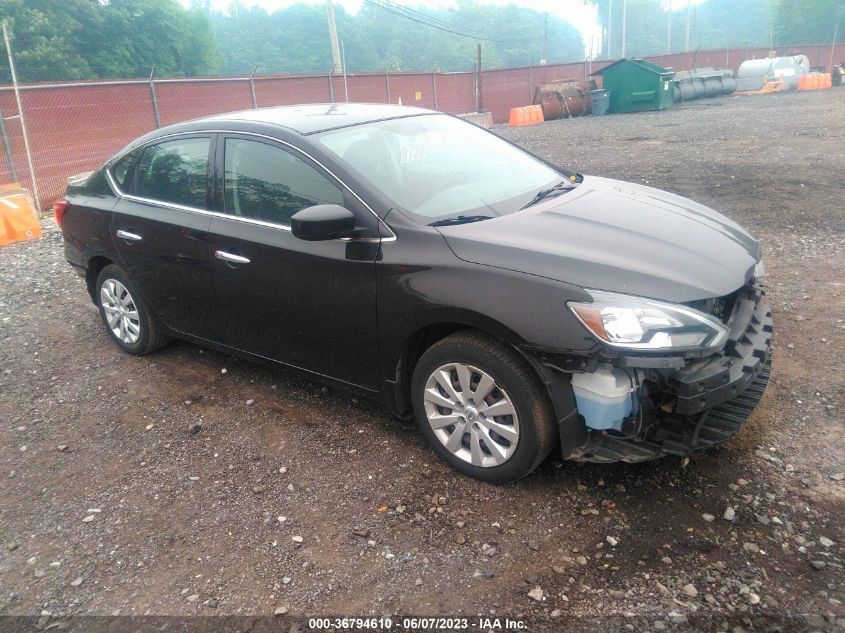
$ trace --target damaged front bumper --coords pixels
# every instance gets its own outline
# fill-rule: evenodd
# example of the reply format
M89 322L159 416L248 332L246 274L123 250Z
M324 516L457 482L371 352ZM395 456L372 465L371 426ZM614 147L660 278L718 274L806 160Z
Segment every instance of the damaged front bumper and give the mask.
M760 400L769 380L772 331L771 309L763 300L764 294L760 285L748 285L735 294L730 317L726 321L730 331L729 340L720 354L692 360L675 358L664 364L656 357L644 358L627 357L609 360L617 367L640 367L646 376L645 387L636 411L622 431L588 429L579 415L560 421L563 456L568 459L597 462L635 462L646 461L666 455L684 456L707 449L729 439L747 419Z

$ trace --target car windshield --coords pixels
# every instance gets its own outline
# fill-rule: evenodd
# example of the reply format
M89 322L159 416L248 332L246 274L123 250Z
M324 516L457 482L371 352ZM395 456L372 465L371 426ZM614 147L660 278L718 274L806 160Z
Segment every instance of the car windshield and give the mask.
M562 181L564 175L496 136L463 121L444 115L428 115L388 120L324 132L318 138L320 143L376 188L388 196L395 206L407 212L421 224L439 223L454 218L461 224L460 216L476 221L487 217L497 217L518 211L540 191Z

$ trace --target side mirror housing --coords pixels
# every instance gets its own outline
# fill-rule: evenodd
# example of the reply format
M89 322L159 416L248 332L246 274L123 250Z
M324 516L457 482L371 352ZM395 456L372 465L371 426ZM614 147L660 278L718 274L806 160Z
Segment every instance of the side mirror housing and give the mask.
M352 212L341 206L333 204L326 204L308 207L298 212L291 217L291 229L294 236L300 239L308 241L320 241L337 239L351 236L355 229L355 218Z

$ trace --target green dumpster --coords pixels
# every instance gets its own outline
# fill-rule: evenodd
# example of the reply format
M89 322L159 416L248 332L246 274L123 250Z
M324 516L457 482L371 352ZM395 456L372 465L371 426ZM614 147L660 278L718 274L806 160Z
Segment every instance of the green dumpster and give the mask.
M603 88L610 91L609 113L614 113L659 110L671 107L674 103L674 84L672 80L675 72L639 58L625 58L617 61L594 73L602 76Z

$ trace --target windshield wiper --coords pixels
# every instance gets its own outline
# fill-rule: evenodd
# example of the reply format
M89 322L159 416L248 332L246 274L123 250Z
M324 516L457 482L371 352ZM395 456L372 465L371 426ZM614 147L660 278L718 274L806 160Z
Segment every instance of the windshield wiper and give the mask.
M454 217L441 220L430 223L429 226L435 227L440 226L458 225L461 224L481 221L489 219L492 219L492 216L480 215L459 215Z
M522 210L536 204L543 200L566 192L576 187L570 180L563 180L549 188L541 190L527 203L519 209Z

